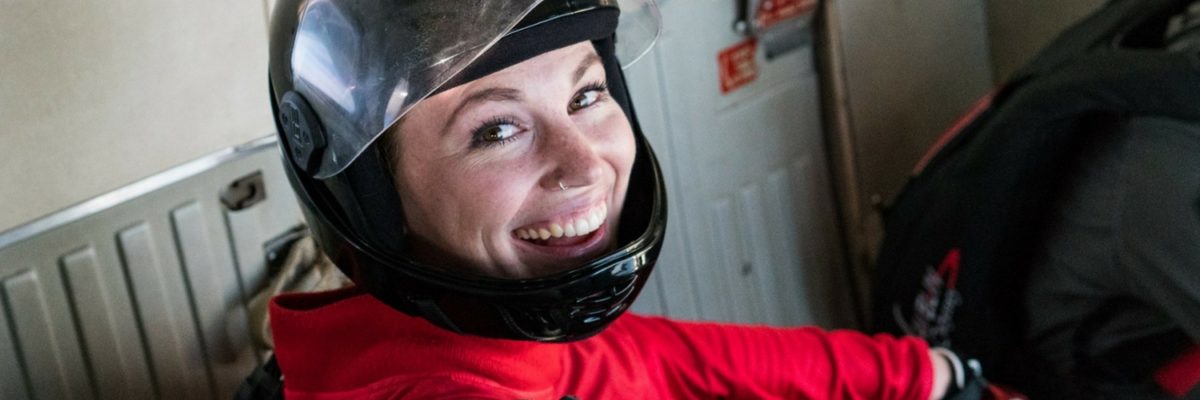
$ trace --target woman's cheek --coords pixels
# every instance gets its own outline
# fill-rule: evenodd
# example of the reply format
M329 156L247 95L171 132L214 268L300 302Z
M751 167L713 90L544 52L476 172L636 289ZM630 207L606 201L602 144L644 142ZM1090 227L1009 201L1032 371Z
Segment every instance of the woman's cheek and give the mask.
M609 135L605 138L609 143L616 155L615 157L618 161L619 172L625 174L630 172L636 154L636 147L632 128L627 119L625 119L623 113L619 113L619 117L613 119L606 125L604 131Z
M507 219L512 218L519 208L521 200L526 198L530 187L528 174L524 172L526 168L517 163L497 163L481 170L475 176L470 185L470 192L466 197L472 199L476 215L483 215L484 219L503 226L507 226Z

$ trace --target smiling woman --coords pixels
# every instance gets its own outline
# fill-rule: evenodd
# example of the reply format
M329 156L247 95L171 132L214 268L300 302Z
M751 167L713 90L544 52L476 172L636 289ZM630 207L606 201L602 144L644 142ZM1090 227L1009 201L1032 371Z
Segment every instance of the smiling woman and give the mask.
M613 248L635 152L633 129L621 109L609 96L603 64L591 43L579 43L536 56L524 62L432 96L413 108L390 136L396 173L395 180L414 244L409 248L420 249L420 258L435 265L463 265L478 268L481 275L509 278L532 278L546 276L582 264Z
M356 283L353 288L324 293L283 295L273 300L270 312L277 356L289 398L854 398L939 399L949 386L951 365L957 365L957 390L978 396L982 386L949 351L931 351L921 340L802 328L785 329L671 321L626 313L654 267L665 232L666 202L662 173L637 121L618 59L645 52L636 40L622 40L628 52L616 47L617 21L646 21L623 15L613 0L435 2L280 0L272 23L271 82L288 174L321 249ZM635 12L653 10L652 3L626 0Z

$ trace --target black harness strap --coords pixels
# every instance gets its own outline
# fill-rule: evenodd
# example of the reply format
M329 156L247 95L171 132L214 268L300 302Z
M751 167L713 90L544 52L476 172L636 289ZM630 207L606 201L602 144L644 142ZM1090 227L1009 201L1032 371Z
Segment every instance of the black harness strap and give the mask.
M274 355L259 368L255 369L252 374L248 376L237 392L234 397L235 400L281 400L284 398L283 393L283 376Z

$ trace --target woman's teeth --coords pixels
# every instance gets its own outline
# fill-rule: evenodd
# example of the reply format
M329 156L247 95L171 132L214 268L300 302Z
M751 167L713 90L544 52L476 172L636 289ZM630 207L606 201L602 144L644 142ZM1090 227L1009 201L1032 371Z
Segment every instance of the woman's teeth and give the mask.
M593 232L601 226L607 217L607 206L603 204L596 207L582 215L570 220L551 223L547 225L516 229L515 233L520 239L529 240L546 240L552 238L584 236Z

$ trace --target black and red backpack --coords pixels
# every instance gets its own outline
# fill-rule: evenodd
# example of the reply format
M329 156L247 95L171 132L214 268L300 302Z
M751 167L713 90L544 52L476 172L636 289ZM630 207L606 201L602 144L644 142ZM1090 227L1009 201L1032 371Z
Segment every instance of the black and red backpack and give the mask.
M1051 173L1087 139L1087 126L1100 115L1159 116L1200 123L1200 49L1165 51L1162 31L1169 18L1186 10L1191 0L1115 0L1062 34L1028 65L981 101L938 141L917 166L910 181L885 212L885 238L878 257L872 311L874 327L879 331L922 336L933 345L949 347L962 355L980 360L989 379L1022 390L1025 383L1041 380L1021 342L1024 320L1020 297L1035 240L1060 177ZM1163 354L1186 354L1191 345L1167 351Z

